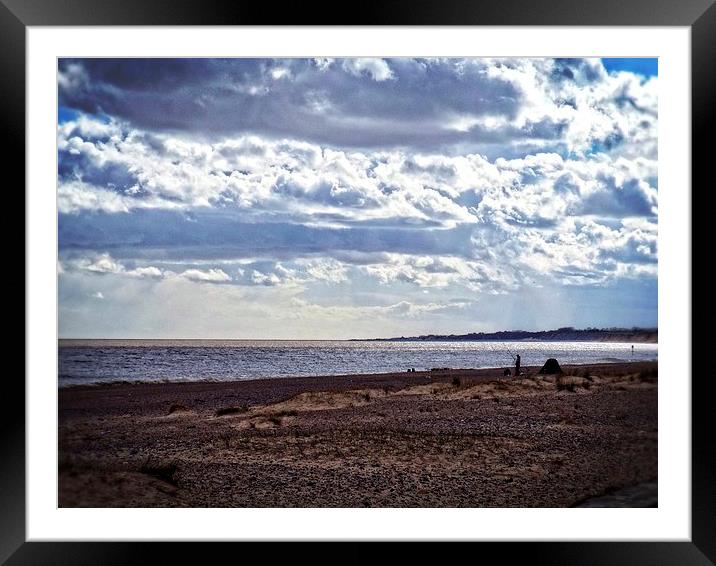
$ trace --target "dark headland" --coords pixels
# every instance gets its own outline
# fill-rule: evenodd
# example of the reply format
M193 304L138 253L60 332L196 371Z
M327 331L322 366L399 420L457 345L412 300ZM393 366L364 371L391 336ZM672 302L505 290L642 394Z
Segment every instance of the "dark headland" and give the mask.
M576 341L654 343L658 343L658 328L613 328L599 329L595 328L577 329L570 327L564 327L553 330L537 331L509 330L487 333L483 332L463 334L437 335L425 335L409 337L403 336L399 337L367 339L366 341Z

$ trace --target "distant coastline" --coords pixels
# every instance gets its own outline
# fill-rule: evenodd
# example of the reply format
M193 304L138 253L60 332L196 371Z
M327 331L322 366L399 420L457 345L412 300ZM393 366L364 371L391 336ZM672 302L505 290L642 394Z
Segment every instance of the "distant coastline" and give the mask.
M213 343L253 342L398 342L487 341L512 341L563 342L577 341L592 342L645 343L658 343L658 328L611 328L599 329L595 328L577 329L570 327L565 327L552 330L538 331L509 330L505 331L442 335L438 334L411 336L372 338L326 339L244 339L226 338L220 339L186 338L58 338L58 347L89 347L100 344L104 347L119 346L134 346L171 344L179 346L184 345L188 346L203 343L209 345Z
M482 332L457 335L425 335L409 337L404 336L387 338L361 339L353 339L363 341L403 341L407 342L434 341L567 341L614 342L658 343L658 328L616 328L598 329L594 328L580 329L569 327L564 327L559 329L533 332L520 330L502 331L487 333Z

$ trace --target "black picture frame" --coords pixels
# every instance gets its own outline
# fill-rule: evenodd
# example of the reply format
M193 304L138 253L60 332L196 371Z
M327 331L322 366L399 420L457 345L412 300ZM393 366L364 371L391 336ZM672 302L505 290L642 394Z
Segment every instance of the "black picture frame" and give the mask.
M5 170L16 186L24 186L25 138L25 34L27 26L135 25L387 25L445 25L686 26L692 29L692 186L706 185L710 152L707 136L715 129L712 98L716 88L716 7L713 0L546 0L493 0L469 3L458 0L396 0L361 5L347 11L339 3L312 8L305 3L247 2L140 0L0 0L0 69L2 100L0 111L2 131L10 142L4 153ZM711 432L708 379L693 379L688 363L692 392L692 537L690 542L584 542L478 543L478 547L415 544L400 550L402 561L418 558L445 562L451 555L466 552L485 561L492 554L502 563L528 559L531 564L660 564L703 565L716 563L716 450ZM17 373L7 372L3 385L4 404L0 414L2 453L0 460L0 564L112 564L185 562L190 561L211 562L227 551L227 544L139 543L25 542L25 416L24 411L25 385ZM314 563L369 563L388 556L384 543L329 544L287 543L265 551L271 562L308 558ZM248 558L245 552L235 558Z

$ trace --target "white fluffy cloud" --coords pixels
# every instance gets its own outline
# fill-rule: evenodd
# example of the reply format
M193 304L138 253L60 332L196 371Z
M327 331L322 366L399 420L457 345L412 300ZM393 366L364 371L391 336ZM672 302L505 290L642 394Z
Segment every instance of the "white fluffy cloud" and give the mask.
M629 72L607 74L598 58L567 62L548 59L504 59L492 61L481 60L475 64L485 65L488 76L512 83L522 95L522 103L512 123L518 127L549 122L564 125L562 136L568 150L582 155L591 150L606 151L619 144L619 153L656 158L657 140L657 78L646 80Z
M265 140L251 136L211 144L164 136L150 136L133 131L101 140L81 140L71 126L60 131L59 150L73 151L78 163L75 173L59 180L59 211L102 210L108 212L124 212L141 208L168 208L215 207L259 215L290 215L294 221L326 222L408 222L445 227L479 222L482 211L498 214L497 220L536 222L567 215L640 216L656 213L657 191L651 184L656 177L657 162L646 158L630 160L602 153L586 159L569 159L553 153L541 153L517 159L499 158L492 162L477 153L454 157L436 154L408 154L398 151L384 151L371 154L334 150L302 142ZM125 181L123 187L113 183L98 184L103 173ZM94 172L89 183L82 174L88 170Z
M422 288L446 288L458 285L473 291L487 290L495 292L513 287L516 282L515 275L509 267L505 269L485 262L468 260L453 256L423 256L400 254L386 254L380 262L366 264L363 269L384 284L399 281L412 283Z
M364 73L377 82L388 80L395 77L389 65L385 60L378 58L355 58L353 59L343 59L343 69L353 75L360 76Z
M60 262L58 269L58 275L76 272L84 272L101 275L118 275L138 279L160 279L183 278L190 281L198 282L219 283L231 281L231 277L220 268L202 269L193 268L178 272L166 269L162 269L152 265L140 266L129 269L122 263L113 258L109 253L104 253L91 257L84 257L69 259Z
M189 269L179 274L180 277L183 277L192 281L207 282L226 282L231 280L230 276L220 269L198 270L200 269Z
M384 263L367 266L364 271L382 281L411 281L421 287L443 287L458 282L472 289L498 290L511 288L533 275L575 284L654 273L656 260L656 217L658 212L657 171L657 161L643 157L633 159L601 153L585 158L567 158L555 153L540 153L514 159L499 158L492 161L481 155L406 154L400 151L383 151L372 154L336 150L291 140L269 141L255 136L224 140L213 144L123 130L117 124L93 124L87 118L75 125L63 125L60 134L60 149L73 148L86 169L128 172L125 188L90 185L80 177L59 181L60 212L99 211L117 213L155 209L183 210L214 209L260 222L269 219L310 226L345 227L360 225L401 228L450 229L460 226L473 226L470 253L433 258L428 265L386 254ZM259 269L241 279L260 285L300 284L309 280L346 281L348 268L328 258L319 263L296 265L297 272L269 272ZM201 273L190 270L184 277L197 281L228 282L232 278L225 273ZM159 277L158 272L136 272L134 276ZM104 137L92 140L90 133Z

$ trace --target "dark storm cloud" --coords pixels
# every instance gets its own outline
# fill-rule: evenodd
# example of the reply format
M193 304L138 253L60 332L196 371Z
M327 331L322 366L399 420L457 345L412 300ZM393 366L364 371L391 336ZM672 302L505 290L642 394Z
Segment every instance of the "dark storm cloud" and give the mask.
M91 159L85 154L73 154L67 151L59 151L58 174L61 180L78 179L91 184L104 187L122 193L138 185L138 178L125 163L109 161L98 163Z
M419 60L392 59L382 62L389 70L389 77L357 71L339 59L322 69L308 59L271 60L255 59L62 59L59 64L60 78L60 105L95 114L101 113L124 119L141 129L183 131L205 135L252 133L293 137L341 146L372 147L390 145L422 146L472 141L491 143L520 134L525 138L557 137L560 127L549 122L530 124L520 131L493 132L476 127L468 132L446 129L445 123L458 116L502 116L511 120L519 109L522 93L509 81L489 76L478 66Z
M100 250L111 251L113 257L124 259L154 258L178 260L187 259L229 259L264 256L276 259L287 259L320 253L331 256L339 255L343 261L360 263L369 254L388 252L412 254L416 253L470 255L472 249L469 243L470 227L463 227L439 231L392 228L377 228L372 224L337 229L279 222L243 222L240 213L227 213L194 211L191 215L163 210L138 210L129 215L98 213L60 214L59 223L59 246L64 253Z
M656 191L643 181L636 178L620 180L615 176L600 174L597 176L599 183L599 189L585 198L581 205L581 214L602 216L619 218L624 217L655 217L657 213L657 198Z

